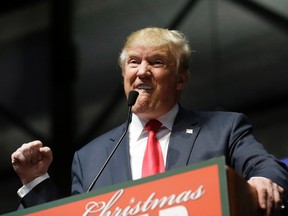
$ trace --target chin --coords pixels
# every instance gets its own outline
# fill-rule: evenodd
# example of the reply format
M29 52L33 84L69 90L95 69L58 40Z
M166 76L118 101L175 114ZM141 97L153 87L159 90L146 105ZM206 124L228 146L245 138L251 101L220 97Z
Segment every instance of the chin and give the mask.
M132 107L132 112L137 115L147 112L147 108L143 107L144 106L140 106L136 104Z

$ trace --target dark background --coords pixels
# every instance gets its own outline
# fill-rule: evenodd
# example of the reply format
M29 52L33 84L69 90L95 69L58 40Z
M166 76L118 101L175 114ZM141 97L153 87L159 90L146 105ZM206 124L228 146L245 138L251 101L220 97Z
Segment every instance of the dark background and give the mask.
M143 1L127 0L109 0L101 1L77 0L73 1L63 0L3 0L0 4L0 143L1 147L0 156L0 214L15 210L18 205L17 189L22 185L10 165L10 154L24 143L38 138L53 149L55 159L50 173L63 192L69 193L70 166L73 152L95 137L126 120L127 107L122 88L121 73L117 64L117 58L126 36L135 30L149 26L165 27L182 31L186 34L194 51L191 60L191 75L188 86L182 98L182 104L190 109L235 111L245 113L250 119L254 127L255 136L263 143L267 150L281 159L288 156L288 11L288 0L197 0L147 0Z

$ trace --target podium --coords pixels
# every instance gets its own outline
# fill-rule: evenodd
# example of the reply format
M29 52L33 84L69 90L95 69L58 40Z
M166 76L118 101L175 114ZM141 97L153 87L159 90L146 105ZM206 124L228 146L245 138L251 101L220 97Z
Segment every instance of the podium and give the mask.
M21 210L6 214L4 216L16 216L20 215L35 216L55 216L62 215L77 216L81 215L86 216L126 216L130 215L145 216L188 216L192 215L209 216L240 216L247 215L252 216L261 215L257 201L257 193L243 178L238 175L230 168L226 166L224 157L220 157L172 170L164 173L149 177L116 185L82 194L77 195Z

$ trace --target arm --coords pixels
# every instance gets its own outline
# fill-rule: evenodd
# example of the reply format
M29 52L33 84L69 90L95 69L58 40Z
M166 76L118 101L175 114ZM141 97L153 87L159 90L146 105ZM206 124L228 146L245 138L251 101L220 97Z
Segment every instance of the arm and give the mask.
M230 147L230 155L233 166L247 179L249 184L257 190L259 206L266 212L266 215L279 215L282 202L286 193L287 195L287 182L288 176L287 167L285 166L272 155L268 154L267 152L261 144L257 142L251 132L252 128L249 122L245 116L241 115L235 118L231 132L231 138L230 143L232 143Z
M25 208L41 204L58 199L65 197L60 193L60 192L51 179L52 178L48 178L37 185L27 194L21 199L21 203L24 208Z

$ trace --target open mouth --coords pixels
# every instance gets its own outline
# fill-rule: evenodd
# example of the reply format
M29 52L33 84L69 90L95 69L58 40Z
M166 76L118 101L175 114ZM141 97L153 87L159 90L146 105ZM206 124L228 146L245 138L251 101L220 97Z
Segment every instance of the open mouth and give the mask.
M150 85L144 84L143 84L136 86L136 88L134 89L139 90L144 90L148 91L153 89L154 88Z

